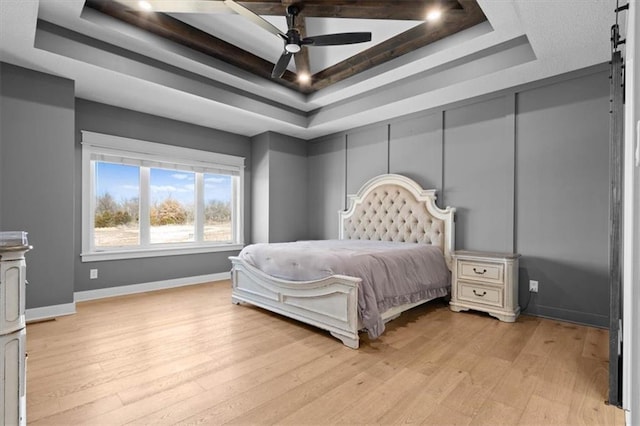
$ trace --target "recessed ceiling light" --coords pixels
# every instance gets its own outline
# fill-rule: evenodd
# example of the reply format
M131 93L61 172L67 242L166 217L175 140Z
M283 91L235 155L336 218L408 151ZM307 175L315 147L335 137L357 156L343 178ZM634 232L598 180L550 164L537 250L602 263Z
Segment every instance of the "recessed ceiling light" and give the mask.
M427 21L432 22L438 21L442 16L442 11L439 9L433 9L428 12L426 17Z
M139 8L145 11L150 11L153 9L152 5L148 1L142 0L141 0L138 2Z
M307 73L302 73L298 74L298 81L301 83L306 83L310 82L310 75Z

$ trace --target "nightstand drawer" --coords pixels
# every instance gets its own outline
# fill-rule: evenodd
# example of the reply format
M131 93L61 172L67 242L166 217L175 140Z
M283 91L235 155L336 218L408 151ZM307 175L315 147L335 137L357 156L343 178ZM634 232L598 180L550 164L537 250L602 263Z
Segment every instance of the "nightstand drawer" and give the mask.
M465 279L485 282L486 283L502 284L504 281L504 266L501 264L494 264L482 262L464 261L458 261L458 273L460 279Z
M503 289L484 286L461 281L457 283L458 299L472 302L501 307L503 306Z

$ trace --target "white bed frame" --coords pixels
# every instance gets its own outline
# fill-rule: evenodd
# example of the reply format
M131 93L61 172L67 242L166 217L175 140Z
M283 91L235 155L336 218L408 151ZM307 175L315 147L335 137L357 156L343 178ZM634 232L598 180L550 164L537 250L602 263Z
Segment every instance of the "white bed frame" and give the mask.
M447 265L451 269L451 254L454 248L454 208L441 209L435 205L436 195L434 190L424 190L414 181L404 176L387 173L371 179L354 195L350 195L350 208L339 213L340 221L339 239L362 239L424 243L436 245L442 249ZM340 275L336 275L315 281L296 282L273 278L237 257L230 257L232 264L232 303L246 302L329 331L347 346L356 349L360 346L358 332L361 328L358 316L358 288L361 278ZM382 314L383 320L387 321L398 316L404 311L428 301L424 301L395 307Z

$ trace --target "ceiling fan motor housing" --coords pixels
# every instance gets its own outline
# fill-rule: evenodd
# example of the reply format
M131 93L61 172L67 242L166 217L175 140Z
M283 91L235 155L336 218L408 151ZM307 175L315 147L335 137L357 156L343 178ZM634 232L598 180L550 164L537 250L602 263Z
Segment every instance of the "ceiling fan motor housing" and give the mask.
M299 6L295 4L290 4L292 5L287 6L286 11L287 15L294 16L294 17L298 15L300 11L300 7Z
M300 35L297 30L291 29L286 34L287 38L285 42L285 50L290 53L298 53L301 49L301 42Z

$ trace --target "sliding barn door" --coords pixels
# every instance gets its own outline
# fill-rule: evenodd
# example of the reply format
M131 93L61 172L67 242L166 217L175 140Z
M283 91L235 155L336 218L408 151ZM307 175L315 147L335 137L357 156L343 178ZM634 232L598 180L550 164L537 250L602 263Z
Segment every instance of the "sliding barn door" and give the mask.
M612 56L611 69L611 107L610 130L610 213L609 217L610 237L609 249L610 253L610 314L609 337L610 350L609 365L609 401L611 405L621 406L622 402L621 386L622 356L621 314L622 296L621 291L622 269L621 257L622 247L622 195L624 127L623 117L624 111L624 79L623 58L620 50L614 49ZM612 41L617 35L616 24L613 32ZM613 46L617 47L615 41Z

